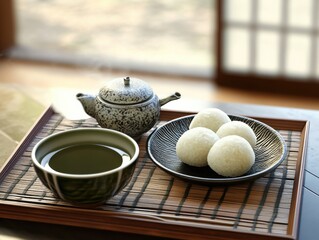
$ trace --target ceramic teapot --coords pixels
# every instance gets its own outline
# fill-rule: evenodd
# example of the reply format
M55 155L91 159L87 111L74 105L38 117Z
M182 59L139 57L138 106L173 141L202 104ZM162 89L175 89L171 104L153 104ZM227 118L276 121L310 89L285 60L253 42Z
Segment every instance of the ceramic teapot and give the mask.
M158 120L160 115L160 107L169 102L180 98L181 94L177 92L166 98L160 100L147 83L139 79L127 77L125 78L119 78L109 81L105 86L101 88L97 96L87 94L79 93L76 96L81 103L86 113L97 120L97 121L101 127L113 129L125 133L134 138L138 138L153 127Z

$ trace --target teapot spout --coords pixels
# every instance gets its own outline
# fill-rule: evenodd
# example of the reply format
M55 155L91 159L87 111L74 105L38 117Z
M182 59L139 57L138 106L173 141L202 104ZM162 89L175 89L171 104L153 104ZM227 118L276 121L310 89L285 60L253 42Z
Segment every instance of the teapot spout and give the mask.
M167 103L173 100L175 100L180 99L181 95L179 92L175 92L175 93L165 98L159 100L160 106L162 106Z
M87 94L79 93L76 96L76 97L80 102L82 105L85 112L90 116L94 118L95 118L95 96Z

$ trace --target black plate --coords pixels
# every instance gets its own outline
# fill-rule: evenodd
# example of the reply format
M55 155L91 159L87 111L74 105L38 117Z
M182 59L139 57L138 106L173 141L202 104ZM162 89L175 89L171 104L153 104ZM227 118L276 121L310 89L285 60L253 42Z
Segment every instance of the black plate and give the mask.
M256 158L253 167L245 174L238 177L224 177L219 175L208 167L192 167L180 161L176 154L176 143L182 134L189 129L189 125L195 115L190 115L184 117L178 118L168 122L156 129L149 137L147 143L147 151L150 157L155 164L166 171L176 176L189 180L204 183L230 183L250 180L261 176L275 169L286 157L287 151L285 142L280 134L275 130L269 126L259 121L246 117L229 115L230 119L244 122L250 126L254 131L257 137L257 143L254 149Z

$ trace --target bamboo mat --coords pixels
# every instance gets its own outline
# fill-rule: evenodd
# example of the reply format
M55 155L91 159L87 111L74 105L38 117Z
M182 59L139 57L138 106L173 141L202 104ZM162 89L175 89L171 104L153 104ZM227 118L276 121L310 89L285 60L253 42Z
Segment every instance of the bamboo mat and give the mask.
M288 156L276 170L256 180L233 185L202 185L182 180L171 175L158 168L149 158L146 151L147 134L139 141L140 149L140 156L132 179L125 189L96 210L141 214L179 221L185 221L204 224L219 225L234 230L240 230L259 233L287 234L289 216L292 199L298 154L301 143L301 131L282 130L277 129L286 141L288 149ZM58 114L53 114L49 120L30 143L25 152L23 152L16 163L0 184L0 200L12 201L45 205L71 206L69 204L55 198L49 190L45 188L37 177L31 164L31 152L34 145L42 138L55 132L80 127L98 127L94 119L88 119L84 121L72 121L65 119ZM166 123L162 120L159 124Z

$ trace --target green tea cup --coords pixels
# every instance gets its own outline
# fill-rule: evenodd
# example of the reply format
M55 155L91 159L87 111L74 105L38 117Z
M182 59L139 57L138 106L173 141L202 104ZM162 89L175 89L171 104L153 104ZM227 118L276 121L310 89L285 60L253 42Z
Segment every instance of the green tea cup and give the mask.
M139 153L139 147L135 140L129 136L116 130L101 128L79 128L68 130L50 135L44 138L37 143L32 150L32 161L36 174L44 185L53 192L55 196L74 205L89 206L96 206L104 203L123 189L130 180L133 174Z

